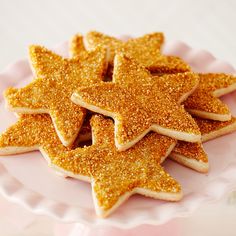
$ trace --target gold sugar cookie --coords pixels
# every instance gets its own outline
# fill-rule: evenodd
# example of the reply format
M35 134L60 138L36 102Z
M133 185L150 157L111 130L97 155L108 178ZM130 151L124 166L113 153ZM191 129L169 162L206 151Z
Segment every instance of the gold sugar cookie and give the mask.
M202 142L205 142L230 133L235 131L236 129L236 118L232 116L231 120L223 122L211 120L203 119L199 118L195 118L197 124L200 129L202 136Z
M169 157L173 160L184 166L188 167L199 172L205 173L208 172L209 168L208 156L207 155L203 148L202 143L191 143L182 141L178 141L178 142L175 148L172 152Z
M144 67L136 65L140 69L136 71L133 69L130 70L124 66L123 69L114 68L115 83L105 82L92 86L80 88L73 94L71 98L73 102L94 112L100 113L104 115L112 117L115 121L115 139L116 147L121 151L128 149L144 137L151 130L164 135L180 140L192 142L196 142L200 141L201 135L196 123L190 115L185 111L184 107L180 105L168 94L164 91L168 88L169 93L170 89L164 80L157 79L150 83L145 82L150 79L146 77L149 72ZM144 81L144 84L140 83L123 83L123 76L131 81L135 78L135 72L140 81ZM173 92L173 94L177 97L186 93L186 89L183 85L183 91L179 93ZM198 82L198 79L191 75L189 76L197 83L191 85L191 91ZM115 63L116 67L118 67L123 64ZM173 88L176 88L177 85L173 83ZM171 77L172 79L170 83L176 80ZM189 90L189 85L186 86Z
M92 31L87 33L85 37L85 43L87 48L91 49L99 45L105 46L109 49L110 53L109 62L112 66L114 58L117 53L123 53L129 57L136 60L145 67L152 72L163 73L170 73L183 72L190 71L190 67L181 59L177 57L171 56L166 56L161 54L160 51L162 45L164 41L164 37L163 33L155 33L147 34L143 36L138 38L130 39L125 42L98 32Z
M141 65L137 64L123 54L116 54L114 64L115 64L114 68L112 81L116 83L125 84L133 83L148 84L152 84L155 80L158 84L159 88L163 88L163 92L164 91L171 95L172 98L179 103L183 102L198 86L198 75L192 72L188 72L175 74L167 74L160 76L152 76L152 74ZM91 133L88 122L87 121L87 125L83 125L80 132L80 141L86 141L90 139ZM81 134L82 130L85 135Z
M185 166L189 167L200 172L208 172L209 166L207 154L205 152L201 143L191 143L179 141L170 156L170 158ZM204 119L199 118L195 118L196 122L200 129L202 136L202 142L204 142L232 132L236 130L236 118L232 116L232 120L224 122Z
M160 166L160 162L172 151L176 143L174 139L159 135L156 133L151 133L145 137L133 147L126 151L120 153L116 148L114 142L114 125L112 120L103 118L102 116L97 115L92 118L91 122L93 137L93 145L86 147L72 150L68 147L64 147L61 143L56 133L49 115L45 114L41 115L22 115L17 123L6 130L0 137L0 155L12 154L39 149L42 153L50 166L57 171L68 176L91 182L95 205L97 214L103 217L109 214L114 210L132 194L137 193L158 199L173 201L177 201L181 199L182 195L181 186Z
M231 119L231 114L229 109L227 105L222 102L218 97L231 92L236 89L236 77L232 75L228 75L223 73L209 73L207 74L199 74L199 86L192 95L188 97L188 98L184 103L186 109L192 114L199 117L207 119L222 121L227 121Z
M7 107L12 111L25 114L48 113L51 117L55 126L57 133L60 139L65 146L71 145L77 136L83 122L86 113L85 109L71 102L70 98L72 94L77 87L96 83L102 80L107 67L106 58L106 48L98 47L92 51L84 51L72 59L66 59L40 46L30 46L30 57L32 65L37 76L30 84L21 89L10 88L5 91L5 97L7 101Z

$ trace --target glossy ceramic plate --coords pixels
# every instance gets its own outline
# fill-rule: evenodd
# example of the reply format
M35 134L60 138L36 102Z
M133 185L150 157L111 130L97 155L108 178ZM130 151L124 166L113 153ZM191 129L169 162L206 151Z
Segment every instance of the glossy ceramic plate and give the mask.
M63 222L79 222L92 225L110 225L122 228L128 228L144 224L151 224L156 225L164 223L176 217L181 217L190 215L196 208L205 203L218 200L229 191L236 187L236 133L234 133L203 144L209 156L210 166L210 170L208 174L200 174L171 161L167 160L164 165L168 172L180 182L183 188L184 193L184 197L179 203L173 203L161 201L143 197L138 195L133 196L111 215L106 219L101 219L96 216L93 203L90 184L77 180L69 178L66 179L58 177L52 170L48 168L46 162L39 152L34 152L2 158L0 158L0 193L5 196L8 200L15 202L27 208L37 214L43 214L54 218ZM181 57L192 66L193 70L200 72L218 72L235 73L235 70L228 63L218 60L206 51L193 49L182 42L167 42L164 48L164 54L177 55ZM0 132L4 131L8 126L16 121L16 117L5 109L2 93L8 86L20 87L29 82L32 78L31 70L27 60L21 60L10 66L0 74ZM236 115L236 93L233 93L223 98L231 108L234 115ZM59 53L67 57L68 46L66 42L54 49Z

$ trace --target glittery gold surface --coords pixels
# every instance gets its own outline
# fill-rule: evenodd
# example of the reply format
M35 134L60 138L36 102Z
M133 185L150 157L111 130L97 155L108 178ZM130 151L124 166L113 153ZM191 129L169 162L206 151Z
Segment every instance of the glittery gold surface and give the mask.
M81 148L71 149L63 146L57 136L49 115L46 114L42 115L22 115L17 123L9 128L7 131L0 136L0 151L6 147L13 147L14 154L14 147L32 147L36 146L40 148L50 161L50 163L71 173L90 177L94 180L93 188L99 207L106 211L113 207L121 196L127 192L131 191L137 187L149 190L155 192L170 193L178 194L181 190L180 186L159 164L162 158L166 156L171 146L174 146L176 142L174 139L159 135L156 133L151 133L143 138L141 141L127 151L118 152L114 144L114 126L112 120L97 115L92 118L91 123L93 134L93 145L85 148Z
M198 86L199 78L197 74L192 72L179 73L175 74L167 74L159 76L154 76L142 65L135 62L123 54L117 54L115 57L113 75L112 81L116 83L125 84L132 83L141 84L139 85L157 83L157 86L164 92L170 95L176 101L185 100L181 97L187 98L186 94L194 92L194 89Z
M148 69L153 72L164 73L168 73L185 72L190 70L190 67L181 59L177 57L169 56L165 56L160 53L160 49L164 41L164 35L161 33L157 33L147 34L142 37L131 39L125 42L123 42L113 37L108 36L101 33L92 31L88 33L85 37L86 43L89 48L93 48L98 45L106 46L110 51L110 61L109 59L110 64L113 64L114 57L116 53L125 53L127 56L136 60L141 64L142 64Z
M215 97L214 94L217 90L221 89L225 89L224 94L228 93L227 89L231 86L234 85L236 90L236 77L230 75L209 73L210 74L199 74L199 86L196 90L192 95L188 97L184 104L186 109L191 111L191 109L194 110L201 111L209 113L205 118L212 119L212 115L210 114L217 114L221 115L230 114L230 111L226 104L225 104ZM231 89L228 91L230 92L233 90ZM201 115L199 114L194 114L199 116Z
M83 40L83 36L81 34L77 34L75 35L71 38L69 46L70 46L69 50L72 57L75 57L80 55L80 54L85 52L86 51Z
M201 74L200 72L199 76L202 83L200 83L199 89L205 90L215 93L213 92L219 90L217 89L227 88L230 86L235 84L236 86L236 76L230 75L231 74L217 73L211 73Z
M20 115L18 122L17 122L6 130L0 137L0 155L1 153L1 149L8 147L12 148L17 147L28 147L28 148L36 146L41 147L46 150L52 155L55 153L59 153L67 151L71 149L71 147L67 147L63 146L58 137L56 133L51 119L48 114L36 114L34 115ZM2 154L4 155L4 151ZM14 154L14 149L13 152Z
M122 41L110 36L103 34L99 32L93 31L91 31L85 35L85 40L87 45L90 49L95 47L98 45L103 45L109 48L109 52L110 56L109 61L112 65L113 64L113 60L117 49L123 46L123 42Z
M190 93L198 84L198 75L192 72L188 72L176 74L157 76L152 76L150 72L146 68L141 65L134 62L123 54L117 54L115 58L115 65L113 73L113 82L122 84L126 84L133 83L142 85L143 84L150 84L156 83L159 88L171 95L172 98L176 101L180 101L181 98L188 93ZM87 131L89 134L89 129L87 129L83 125L80 132L81 135L82 130L85 134Z
M207 155L204 150L201 143L191 143L182 141L178 141L178 142L174 150L172 151L175 153L184 156L188 159L194 159L198 161L207 163L208 162L208 158ZM185 164L183 163L182 163L183 165Z
M99 206L103 211L107 211L114 206L122 195L133 190L137 187L146 189L154 192L175 193L179 193L181 189L179 184L165 172L159 164L161 157L165 155L171 144L175 143L175 140L153 133L149 134L133 147L126 151L122 152L118 152L114 144L114 128L113 123L110 119L105 119L100 116L92 117L92 127L94 140L94 145L83 149L78 148L72 151L63 153L52 160L54 164L64 169L71 171L71 170L76 174L89 175L94 180L93 190Z
M85 109L78 106L71 102L70 97L74 90L79 86L91 84L101 81L106 70L106 50L99 47L93 51L85 51L75 58L71 59L66 59L59 56L43 47L37 46L30 46L30 56L32 64L37 75L35 80L25 87L20 89L10 88L4 93L11 110L21 113L49 113L51 116L62 141L65 145L70 145L74 140L82 124L86 112Z
M159 83L158 87L164 92L170 95L174 100L178 102L182 102L187 99L190 94L194 93L194 92L197 87L199 83L198 77L199 76L194 73L190 72L186 72L184 73L180 73L168 75L158 76L153 77L153 78L157 83L158 84Z
M121 85L119 84L106 82L99 85L78 89L75 95L75 99L79 104L84 103L83 106L93 111L106 114L109 112L118 124L117 126L116 139L122 145L135 140L146 130L150 128L154 123L164 128L182 132L186 134L199 135L200 133L196 124L190 115L167 94L163 93L159 88L160 83L154 83L150 85L146 85L140 86L136 84Z
M225 122L210 120L198 118L195 118L195 120L201 131L202 135L209 134L212 132L218 131L231 125L235 123L236 123L236 118L234 117L232 117L230 121L225 121Z
M213 133L214 132L220 132L220 135L228 134L229 133L235 130L236 130L236 124L235 127L229 130L224 128L226 128L236 123L236 117L231 117L233 118L229 121L225 121L225 122L210 120L198 118L194 118L201 132L202 136ZM207 155L204 150L201 143L192 143L180 141L179 140L176 146L173 151L173 152L181 155L184 156L189 159L194 159L201 162L208 162ZM216 138L219 135L215 135Z

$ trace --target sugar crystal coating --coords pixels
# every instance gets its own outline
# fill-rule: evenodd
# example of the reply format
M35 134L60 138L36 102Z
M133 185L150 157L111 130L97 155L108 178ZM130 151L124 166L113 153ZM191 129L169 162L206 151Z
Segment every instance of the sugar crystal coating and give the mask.
M230 92L236 89L236 76L229 75L222 73L208 73L206 74L199 74L199 86L196 90L192 95L188 97L184 104L186 109L190 111L193 110L209 113L208 116L206 113L204 118L212 119L212 114L226 115L230 115L230 111L227 105L219 100L217 95L222 95ZM201 116L200 114L194 113L196 115Z
M218 131L231 125L235 123L236 122L236 118L234 117L232 117L232 119L228 121L223 122L219 121L210 120L198 118L195 118L195 120L198 126L199 127L202 134L202 135L209 134L212 132Z
M208 162L208 158L207 155L204 150L201 143L191 143L182 141L178 141L178 142L174 150L172 151L175 153L183 156L187 158L188 159L194 159L200 162L204 162L206 163Z
M235 130L236 130L236 122L236 118L234 117L229 121L224 122L211 120L203 119L195 117L196 118L194 118L201 132L202 136L211 134L214 132L215 134L211 139L220 135L218 134L223 135L229 133ZM208 161L207 155L204 150L201 143L192 143L180 141L179 140L176 146L173 151L175 153L184 156L188 159L194 159L200 162L204 162L207 163ZM230 129L224 129L232 126L233 125L235 126Z

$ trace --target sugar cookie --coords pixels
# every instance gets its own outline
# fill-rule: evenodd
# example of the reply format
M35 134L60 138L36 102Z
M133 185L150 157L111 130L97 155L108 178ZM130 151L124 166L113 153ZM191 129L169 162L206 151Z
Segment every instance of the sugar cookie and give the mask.
M92 51L85 51L74 58L70 59L66 59L40 46L30 46L30 56L33 68L38 77L25 87L20 89L10 88L5 92L5 97L7 101L7 105L10 110L19 113L28 114L43 113L49 113L53 121L58 135L65 146L71 145L77 136L83 122L86 113L85 109L71 102L70 97L73 92L78 86L82 86L92 84L102 80L107 67L106 50L103 48L99 47Z
M160 76L154 76L147 70L143 66L138 64L134 62L123 54L118 54L115 56L113 76L112 82L123 84L136 83L147 84L151 84L155 82L159 83L158 87L164 89L162 90L166 92L171 95L172 98L179 103L181 103L186 100L188 96L194 92L198 85L198 75L192 72L188 72L173 74L167 74ZM79 134L81 136L80 140L85 141L89 140L91 135L91 130L89 130L89 121L85 126L83 125ZM81 132L86 135L82 138Z
M194 115L202 118L215 120L222 121L227 121L231 119L231 114L229 109L226 104L225 104L218 99L218 97L231 92L236 89L236 77L232 75L229 75L221 73L215 74L217 73L209 73L207 74L199 74L199 86L192 95L188 97L188 98L184 103L185 107L190 113Z
M167 87L164 81L154 80L151 84L146 83L147 79L147 73L145 68L139 65L139 70L136 70L137 78L140 76L144 78L144 84L140 83L122 83L122 76L126 73L125 77L135 78L135 70L130 70L123 66L123 72L115 67L114 71L119 70L119 73L115 73L115 83L105 82L92 86L80 88L73 94L71 98L73 102L92 111L111 117L115 120L115 139L116 147L121 151L128 149L144 137L151 130L176 139L192 142L199 142L201 137L200 132L194 120L171 96L164 91ZM118 62L116 65L121 66ZM139 81L143 81L141 77ZM118 77L120 75L120 80ZM186 89L184 91L186 94Z
M201 143L191 143L182 141L178 141L178 142L175 148L172 152L169 157L173 160L184 166L188 167L199 172L205 173L209 171L209 166L208 157Z
M160 51L162 45L164 41L164 37L163 33L155 33L147 34L141 37L127 40L128 41L124 42L113 37L108 36L98 32L93 31L85 34L85 44L88 49L91 49L99 45L104 46L108 48L110 52L110 57L109 62L112 66L114 58L117 53L124 53L129 57L134 59L151 71L161 73L170 73L183 72L190 71L190 67L181 59L177 57L171 56L166 56L161 54Z
M207 154L205 152L201 143L191 143L179 141L174 149L170 155L170 158L178 162L183 165L191 168L200 172L208 172L209 166ZM236 118L232 117L230 121L223 122L219 121L209 120L199 118L195 118L196 122L200 129L202 136L202 142L204 142L232 132L236 130Z
M205 142L230 133L236 130L236 118L234 117L232 117L230 121L221 122L219 121L210 120L198 118L195 118L197 124L200 129L202 136L202 142Z

